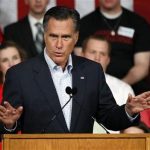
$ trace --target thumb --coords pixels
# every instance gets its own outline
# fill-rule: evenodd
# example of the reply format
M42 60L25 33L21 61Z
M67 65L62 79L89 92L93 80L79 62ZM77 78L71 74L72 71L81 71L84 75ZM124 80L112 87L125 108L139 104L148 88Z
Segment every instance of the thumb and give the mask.
M20 105L17 109L17 111L20 113L18 114L22 114L23 110L23 107L21 106Z
M23 111L23 107L21 106L20 106L16 109L14 109L13 114L14 114L18 113L16 114L21 115Z
M130 103L132 99L132 94L130 93L129 92L127 102Z

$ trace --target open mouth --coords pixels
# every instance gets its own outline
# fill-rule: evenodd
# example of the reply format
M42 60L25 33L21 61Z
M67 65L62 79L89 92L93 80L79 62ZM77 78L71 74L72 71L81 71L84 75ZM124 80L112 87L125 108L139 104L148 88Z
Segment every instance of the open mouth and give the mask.
M63 53L57 52L54 53L56 57L62 57L63 55Z

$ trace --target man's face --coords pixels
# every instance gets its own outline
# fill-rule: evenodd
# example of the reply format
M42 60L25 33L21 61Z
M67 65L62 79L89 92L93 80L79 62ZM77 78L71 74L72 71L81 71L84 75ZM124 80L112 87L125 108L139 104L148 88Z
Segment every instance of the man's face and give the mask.
M120 6L120 0L100 0L100 6L105 9L108 10L112 10L119 6Z
M87 44L86 49L84 51L84 57L85 57L96 62L101 64L105 72L106 70L106 69L110 61L109 52L109 47L107 42L94 39L90 39Z
M74 24L72 19L70 18L66 20L56 20L55 18L51 18L48 22L47 26L44 33L44 37L46 46L46 51L48 55L55 63L63 68L64 68L68 60L69 55L70 55L73 50L76 43L78 39L78 32L75 32L75 29Z
M48 4L49 0L25 0L26 4L30 6L29 7L31 12L32 13L39 15L37 14L43 14L45 11Z

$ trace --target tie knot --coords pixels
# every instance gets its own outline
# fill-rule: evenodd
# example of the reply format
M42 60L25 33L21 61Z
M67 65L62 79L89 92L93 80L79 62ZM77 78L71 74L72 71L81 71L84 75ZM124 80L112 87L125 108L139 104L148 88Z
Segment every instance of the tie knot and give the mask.
M42 29L42 24L38 22L34 25L39 29Z

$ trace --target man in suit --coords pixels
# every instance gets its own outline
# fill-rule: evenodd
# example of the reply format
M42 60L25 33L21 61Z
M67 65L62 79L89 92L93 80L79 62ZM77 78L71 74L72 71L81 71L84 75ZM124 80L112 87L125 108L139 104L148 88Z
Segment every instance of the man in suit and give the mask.
M11 68L7 73L4 88L4 93L3 98L4 102L2 106L0 106L0 122L2 122L0 128L1 133L16 132L20 129L22 133L39 133L43 132L48 133L92 133L93 129L94 118L99 122L106 126L108 129L119 130L126 128L131 125L138 123L139 117L137 113L147 108L150 108L150 92L147 92L135 97L129 96L126 105L120 106L116 104L111 92L106 83L102 67L98 63L79 57L70 55L78 39L80 18L79 13L75 10L64 7L58 7L60 6L49 9L45 14L43 23L44 29L44 38L46 47L41 55L16 66ZM70 97L65 91L67 86L77 88L77 92L69 102L67 102Z
M27 52L28 56L28 57L32 57L37 55L37 54L41 53L41 48L38 49L38 44L36 44L36 42L38 38L38 29L37 25L38 23L42 25L44 13L45 13L47 4L48 4L49 0L39 0L41 1L33 0L25 0L26 4L28 4L29 8L29 14L22 19L17 22L12 24L5 27L4 32L4 39L13 41L20 45ZM41 41L42 42L41 47L45 44ZM41 33L43 29L41 25ZM38 43L40 43L39 41ZM39 27L40 29L40 26Z

